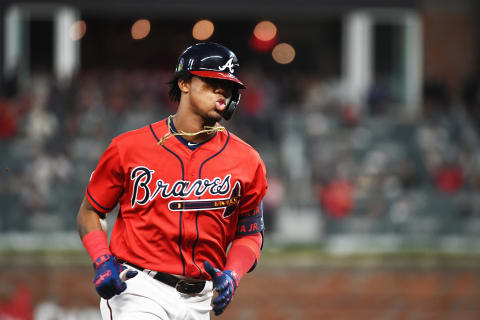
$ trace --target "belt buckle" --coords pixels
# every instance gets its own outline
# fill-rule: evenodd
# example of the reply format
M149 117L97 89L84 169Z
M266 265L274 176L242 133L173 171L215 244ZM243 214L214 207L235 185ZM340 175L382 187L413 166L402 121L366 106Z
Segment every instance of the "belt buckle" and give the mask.
M175 288L177 291L186 294L197 293L198 289L196 290L195 291L195 287L199 284L194 282L189 282L183 279L181 279L176 283Z
M185 280L181 279L179 279L175 286L175 288L178 292L185 293L185 288L183 286L184 284L188 284Z

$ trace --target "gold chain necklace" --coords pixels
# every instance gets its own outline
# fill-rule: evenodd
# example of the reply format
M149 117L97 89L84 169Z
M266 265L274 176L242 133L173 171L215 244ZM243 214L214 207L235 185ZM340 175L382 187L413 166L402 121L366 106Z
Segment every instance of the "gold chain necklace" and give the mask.
M204 126L204 129L197 132L189 133L191 132L186 132L181 130L177 132L174 132L171 126L171 122L173 121L174 116L170 115L167 120L167 125L169 130L157 143L157 145L163 145L163 144L166 140L172 136L195 136L202 133L211 134L217 132L226 130L225 129L225 127L221 126Z

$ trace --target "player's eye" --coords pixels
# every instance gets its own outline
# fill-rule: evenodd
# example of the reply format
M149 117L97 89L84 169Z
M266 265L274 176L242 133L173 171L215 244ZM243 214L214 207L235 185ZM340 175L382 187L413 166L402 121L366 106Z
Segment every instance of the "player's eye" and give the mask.
M219 90L223 91L223 92L226 97L230 97L231 96L233 91L233 87L230 81L212 78L202 78L202 79L206 84L209 88L210 88L215 92Z

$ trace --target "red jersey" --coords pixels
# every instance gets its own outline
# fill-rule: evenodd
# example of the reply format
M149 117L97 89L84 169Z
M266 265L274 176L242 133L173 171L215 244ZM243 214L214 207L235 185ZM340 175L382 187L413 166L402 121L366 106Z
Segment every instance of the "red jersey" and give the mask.
M110 249L116 257L148 269L195 278L208 278L203 268L203 263L206 259L216 266L223 268L225 264L227 247L236 236L264 231L263 226L261 202L266 192L267 187L265 167L258 153L250 146L228 131L219 131L211 138L193 150L174 136L160 143L160 139L170 133L166 119L145 127L125 133L115 138L102 156L92 176L86 191L86 197L94 208L103 213L110 212L119 202L120 210L111 234Z

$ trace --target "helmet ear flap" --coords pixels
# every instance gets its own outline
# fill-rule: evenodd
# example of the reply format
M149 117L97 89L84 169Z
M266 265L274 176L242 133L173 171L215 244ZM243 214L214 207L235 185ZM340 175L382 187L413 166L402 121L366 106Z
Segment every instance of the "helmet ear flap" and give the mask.
M238 88L235 88L233 91L231 100L230 101L222 115L225 120L230 120L234 113L236 111L241 98L241 94L239 92Z

